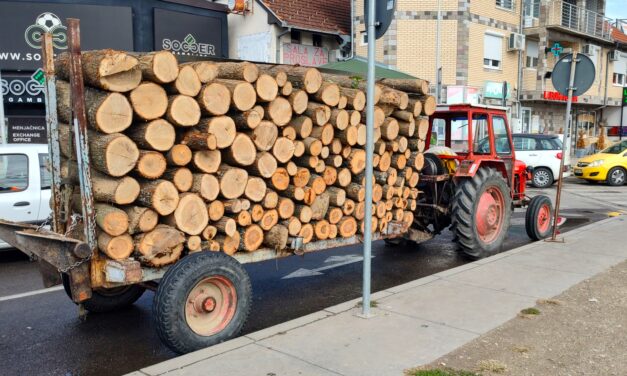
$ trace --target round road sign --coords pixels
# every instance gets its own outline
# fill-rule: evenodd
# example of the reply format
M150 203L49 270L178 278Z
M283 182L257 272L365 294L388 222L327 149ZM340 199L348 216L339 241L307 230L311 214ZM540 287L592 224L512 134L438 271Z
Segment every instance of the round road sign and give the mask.
M579 52L576 56L576 64L574 82L573 96L578 96L584 94L591 86L594 81L595 75L595 67L593 61L586 55ZM555 65L551 77L554 88L562 95L567 96L570 78L571 63L573 55L571 54L566 54L561 57Z

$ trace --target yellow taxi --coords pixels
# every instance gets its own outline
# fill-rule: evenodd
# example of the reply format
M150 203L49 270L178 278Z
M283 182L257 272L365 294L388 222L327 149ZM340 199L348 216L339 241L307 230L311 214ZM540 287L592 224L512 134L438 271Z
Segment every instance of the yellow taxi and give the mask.
M574 175L579 178L592 182L599 181L604 181L613 186L617 186L625 184L627 177L627 140L615 144L605 149L598 153L580 159L574 169Z

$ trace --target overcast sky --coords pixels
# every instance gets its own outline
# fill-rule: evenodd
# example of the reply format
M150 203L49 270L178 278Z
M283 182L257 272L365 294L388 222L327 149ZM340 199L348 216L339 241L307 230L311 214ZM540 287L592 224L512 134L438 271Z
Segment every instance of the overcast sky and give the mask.
M613 19L627 19L627 0L607 0L606 5L606 9L605 16Z

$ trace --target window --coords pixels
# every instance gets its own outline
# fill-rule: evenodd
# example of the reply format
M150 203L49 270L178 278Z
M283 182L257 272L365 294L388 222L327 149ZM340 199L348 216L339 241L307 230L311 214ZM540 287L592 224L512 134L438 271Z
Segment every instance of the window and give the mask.
M40 177L40 182L42 190L51 188L51 175L49 165L49 160L47 154L39 154Z
M621 54L618 61L613 62L613 84L620 86L625 86L626 82L625 79L625 75L627 72L627 58Z
M450 123L450 128L451 148L454 152L459 153L468 153L468 118L466 114L462 115L457 115L451 118Z
M296 44L300 44L301 42L301 35L300 31L296 30L291 30L290 34L291 38L291 43Z
M525 66L528 68L536 68L538 64L538 41L528 40L526 43L526 62Z
M312 37L312 42L313 46L318 47L322 47L322 36L318 34L313 34Z
M514 149L518 151L529 151L536 150L536 140L532 138L528 137L514 137L513 141L514 143Z
M360 45L363 46L367 45L368 43L368 41L367 32L362 32L360 41Z
M524 15L525 17L534 18L539 18L539 10L540 0L524 0ZM528 25L524 25L527 27L531 27L532 25L526 26Z
M514 8L514 0L496 0L496 6L502 8L510 10L513 10Z
M17 192L25 190L28 186L28 159L26 155L22 154L6 154L0 156L0 193L11 192Z
M502 53L502 49L503 37L491 34L485 34L484 39L484 67L491 69L501 69Z
M474 135L473 136L473 152L476 154L489 154L490 152L489 132L488 125L487 115L483 114L474 114L473 117L473 121L472 123Z
M492 116L492 125L494 134L496 153L500 155L511 155L511 147L509 139L507 127L504 118L500 116Z
M430 145L437 146L445 146L445 138L446 120L437 118L432 120L432 134L430 140Z

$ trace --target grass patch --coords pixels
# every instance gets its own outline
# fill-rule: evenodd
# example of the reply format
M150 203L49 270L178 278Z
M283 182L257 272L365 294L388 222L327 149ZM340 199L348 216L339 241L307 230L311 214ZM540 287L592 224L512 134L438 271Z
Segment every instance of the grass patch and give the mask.
M527 308L520 311L521 314L528 315L539 315L541 311L536 308L532 307L531 308Z
M413 370L405 374L411 376L480 376L473 372L461 370L456 370L448 368L443 369L419 370Z
M562 303L561 301L553 299L541 299L537 300L537 302L538 305L561 305Z
M477 364L479 371L487 371L495 373L501 373L506 372L507 368L505 364L499 361L495 360L482 360L477 363Z

